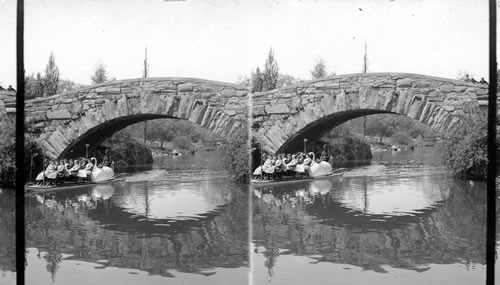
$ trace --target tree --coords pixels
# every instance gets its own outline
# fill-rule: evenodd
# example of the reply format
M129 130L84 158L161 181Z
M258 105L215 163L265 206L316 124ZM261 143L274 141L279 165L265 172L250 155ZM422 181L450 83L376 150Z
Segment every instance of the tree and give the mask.
M312 79L319 79L327 76L327 72L325 63L323 59L319 59L315 66L314 65L314 69L311 71Z
M252 71L252 77L251 92L258 92L263 91L263 75L260 71L260 69L258 66L254 74Z
M96 68L93 75L91 76L91 80L93 84L97 84L102 83L108 81L108 77L106 69L104 64L100 63L99 64Z
M194 146L193 146L191 141L188 137L184 136L178 136L173 139L174 144L178 147L178 148L188 150L194 150Z
M44 83L45 81L44 87L45 95L48 96L56 94L58 90L59 80L59 74L60 76L59 69L55 62L55 57L53 53L51 52L48 63L46 66L45 70Z
M371 136L379 136L379 142L382 143L383 136L384 137L391 137L394 132L393 122L391 122L391 119L386 116L382 116L384 117L377 117L373 119L368 121L367 126L366 133Z
M74 82L74 81L62 79L59 84L59 92L62 93L77 89L84 87L84 85Z
M306 81L298 78L295 78L294 76L286 74L280 74L278 79L277 86L279 88L286 86L299 84L303 82Z
M263 91L271 90L276 88L277 86L277 82L279 75L279 69L278 64L275 59L274 57L274 53L272 48L270 48L264 69L263 84Z

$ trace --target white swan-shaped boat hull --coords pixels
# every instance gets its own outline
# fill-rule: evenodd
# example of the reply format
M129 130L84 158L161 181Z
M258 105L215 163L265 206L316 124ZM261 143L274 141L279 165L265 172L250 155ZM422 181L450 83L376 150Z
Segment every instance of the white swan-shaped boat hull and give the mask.
M315 161L315 156L313 152L310 152L312 153L308 153L312 156L312 161L310 166L308 170L307 170L310 177L316 177L325 176L331 174L333 170L332 166L328 162L324 161L322 161L318 163Z
M96 166L97 162L95 158L93 158L94 162L94 166L90 175L91 181L95 183L97 182L101 182L113 179L115 175L113 169L104 165L101 169Z

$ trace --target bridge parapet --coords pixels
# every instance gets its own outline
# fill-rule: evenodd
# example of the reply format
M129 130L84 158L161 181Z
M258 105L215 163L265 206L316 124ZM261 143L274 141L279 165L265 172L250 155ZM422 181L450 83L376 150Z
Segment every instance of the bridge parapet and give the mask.
M16 92L8 91L0 91L0 116L4 117L6 115L10 115L14 114L15 116L16 108Z

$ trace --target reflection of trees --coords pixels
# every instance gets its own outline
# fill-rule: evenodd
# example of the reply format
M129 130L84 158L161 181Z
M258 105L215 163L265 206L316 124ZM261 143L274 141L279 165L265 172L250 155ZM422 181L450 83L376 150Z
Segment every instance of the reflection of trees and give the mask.
M255 194L253 226L254 238L257 245L267 247L273 245L297 255L322 255L314 258L321 262L329 262L356 265L368 270L384 272L382 265L389 265L393 267L421 271L429 269L423 265L434 263L440 264L461 263L470 264L477 263L484 264L485 234L485 205L484 192L484 185L472 185L459 182L454 183L448 182L449 194L448 199L431 209L423 209L419 215L387 218L383 221L375 222L374 218L384 218L376 215L366 215L362 212L346 208L327 194L323 195L312 195L312 202L307 202L290 186L288 191L273 191L272 187Z
M16 266L15 243L15 204L14 200L15 198L14 194L9 192L11 190L3 190L0 194L0 270L3 270L15 272L16 271L15 264Z
M28 218L26 224L27 246L40 248L47 252L46 258L49 264L46 268L56 271L60 260L60 253L72 254L67 258L95 262L102 260L108 260L100 263L105 267L111 266L125 268L133 268L168 277L173 276L167 271L173 269L183 272L190 272L200 274L211 274L203 270L218 267L234 268L247 265L248 248L247 223L248 219L247 204L248 198L246 192L233 190L230 202L216 212L206 214L206 217L195 220L177 221L170 223L163 221L158 222L153 219L131 218L131 214L125 215L122 209L109 202L113 198L103 201L94 201L87 191L59 193L46 199L44 206L34 197L28 198L26 210ZM222 185L218 187L233 187ZM93 204L97 206L88 207Z
M61 262L61 258L62 256L57 250L55 244L53 244L48 251L44 256L44 258L47 262L47 263L46 267L48 272L51 273L51 277L54 282L55 280L56 273L59 267L59 263Z

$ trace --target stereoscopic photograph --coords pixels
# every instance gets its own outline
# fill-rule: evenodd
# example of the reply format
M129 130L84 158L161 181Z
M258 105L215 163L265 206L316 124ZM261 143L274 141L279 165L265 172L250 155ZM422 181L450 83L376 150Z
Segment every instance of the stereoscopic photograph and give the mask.
M314 0L157 0L144 2L136 0L24 0L24 157L15 157L16 81L16 0L4 0L0 2L0 126L0 284L15 284L17 274L24 274L26 284L457 284L486 284L486 239L487 119L489 82L498 79L489 77L488 1ZM15 195L24 195L25 272L16 272ZM18 170L24 173L24 194L14 191ZM15 169L18 159L24 160L25 169Z

